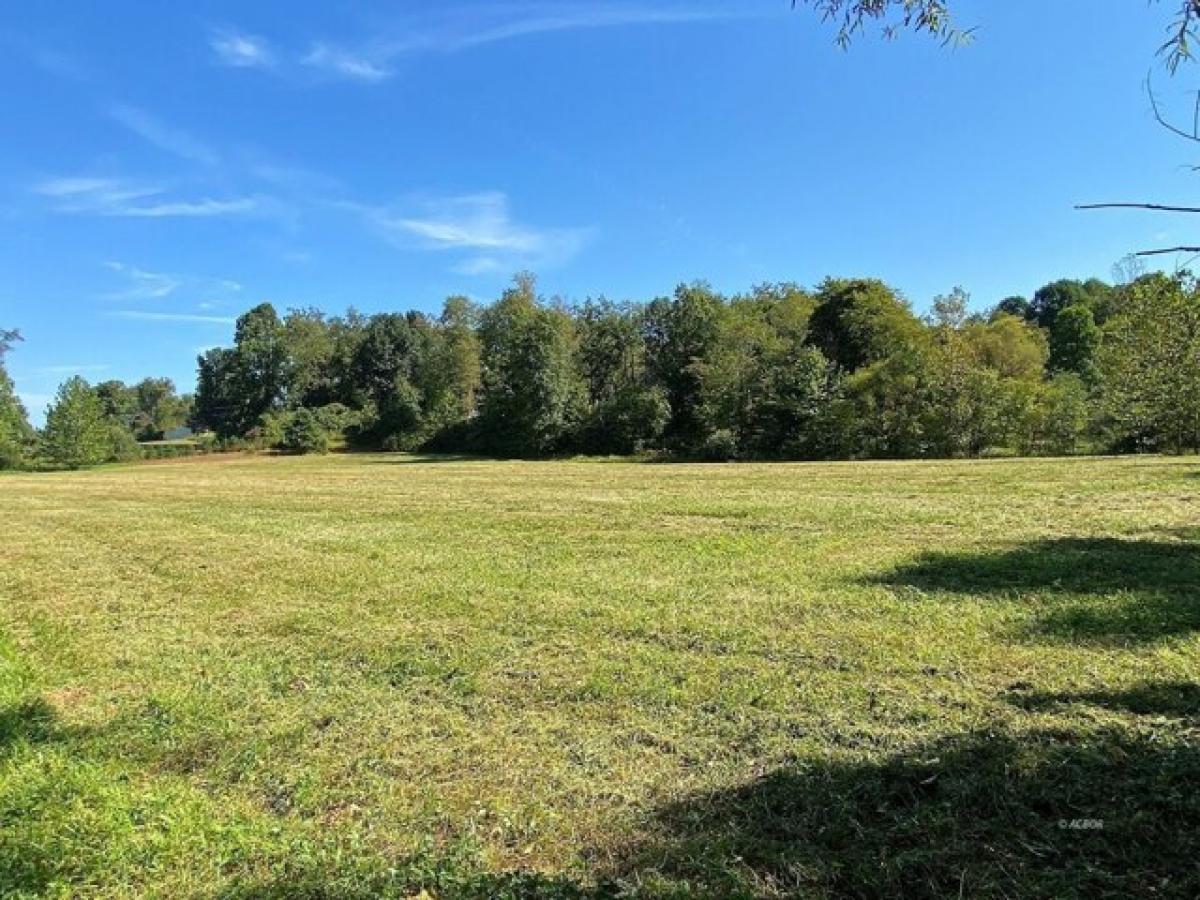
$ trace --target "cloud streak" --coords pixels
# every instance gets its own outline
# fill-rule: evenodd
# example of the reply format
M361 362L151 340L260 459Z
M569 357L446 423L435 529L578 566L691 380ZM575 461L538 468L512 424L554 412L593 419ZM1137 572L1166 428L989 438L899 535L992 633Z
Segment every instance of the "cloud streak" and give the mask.
M567 262L585 246L590 231L582 228L539 228L519 223L512 218L507 196L500 192L487 192L424 202L419 213L369 208L362 209L368 220L388 241L399 247L465 253L468 257L456 265L455 271L468 275L488 274L513 265L555 266Z
M108 314L112 317L127 320L154 323L183 323L213 325L232 325L236 323L236 317L230 317L195 314L154 312L135 310L118 310Z
M301 65L330 77L376 85L390 78L400 58L423 53L455 53L490 44L555 33L624 27L680 25L747 17L745 10L711 5L707 8L675 2L630 2L568 3L562 0L464 5L400 19L391 27L365 41L338 42L325 39L314 40L308 51L295 58Z
M390 77L392 73L383 63L373 61L365 55L356 53L322 43L316 43L302 61L304 65L347 79L368 83L378 83Z
M194 217L217 217L243 215L261 211L264 205L264 197L248 196L219 199L208 197L185 200L169 197L162 186L119 178L63 177L46 180L33 187L33 192L52 201L54 211L61 213L88 214L109 217L147 218Z
M169 127L144 110L124 104L115 104L108 108L109 116L139 137L159 149L187 160L207 166L215 166L219 161L218 155L209 147L185 132Z
M122 300L161 299L171 294L180 287L181 282L175 278L166 274L147 271L115 261L107 261L103 265L110 270L126 277L131 282L128 289L107 295L108 299Z
M268 42L261 38L238 31L217 31L210 36L209 45L219 63L228 67L269 69L274 68L277 63L276 55Z
M459 22L428 33L427 40L431 49L452 52L488 44L532 36L559 32L637 26L697 23L731 18L735 15L728 11L673 7L617 5L601 6L550 4L531 4L523 11L491 23L475 14L468 17L468 23Z

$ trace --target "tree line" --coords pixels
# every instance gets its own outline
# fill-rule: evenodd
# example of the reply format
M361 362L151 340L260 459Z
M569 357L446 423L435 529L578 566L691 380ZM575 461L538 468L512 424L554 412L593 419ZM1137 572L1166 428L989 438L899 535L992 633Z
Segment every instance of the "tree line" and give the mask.
M810 291L792 283L765 284L729 298L698 281L647 303L543 300L532 276L523 273L489 306L452 296L437 316L419 312L329 316L316 309L290 309L282 318L271 304L258 305L237 319L233 346L211 349L199 358L195 398L177 396L167 379L91 386L78 377L63 384L40 435L31 430L7 375L0 369L0 459L13 466L34 453L71 467L122 456L133 441L156 437L184 420L228 447L271 447L288 452L321 452L338 442L361 448L466 452L505 457L650 453L703 460L911 458L1118 452L1179 452L1200 449L1200 288L1191 276L1140 275L1117 287L1098 280L1051 282L1029 297L1008 297L987 313L971 313L963 290L934 299L930 315L920 318L897 291L876 279L828 279Z

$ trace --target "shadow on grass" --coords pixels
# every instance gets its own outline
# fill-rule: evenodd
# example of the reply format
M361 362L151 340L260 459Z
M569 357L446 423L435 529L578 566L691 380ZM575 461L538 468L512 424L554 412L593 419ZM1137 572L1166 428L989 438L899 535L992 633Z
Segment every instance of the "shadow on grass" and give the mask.
M460 463L497 461L493 458L478 456L453 454L397 453L393 455L383 454L376 451L351 451L352 455L369 455L375 457L365 461L370 465L428 465Z
M1059 732L1035 732L1013 737L978 731L875 763L831 762L786 768L739 787L693 797L663 809L652 824L650 838L630 848L622 865L622 880L653 895L723 897L1078 897L1117 896L1194 897L1200 895L1200 798L1193 788L1200 777L1200 750L1186 742L1167 743L1114 731L1082 736Z
M889 573L871 579L875 583L939 593L971 595L1026 601L1032 598L1051 602L1038 606L1037 618L1029 625L1029 633L1064 640L1105 643L1155 640L1200 630L1200 544L1140 540L1068 538L1035 542L998 553L929 553Z
M995 897L1200 896L1200 751L1192 730L1165 726L1157 729L1039 730L1010 735L978 730L878 760L802 760L755 780L684 798L652 812L633 843L592 848L599 885L549 873L481 871L482 860L470 855L393 860L360 851L342 852L350 835L330 836L329 845L285 842L253 850L223 886L215 882L217 867L200 866L215 878L204 895L227 898L309 898L428 897L567 900L621 897ZM0 892L30 895L102 881L106 842L129 851L125 825L113 832L66 829L53 852L72 855L86 839L89 866L74 884L16 817L34 815L40 803L51 821L89 803L37 781L40 800L19 790L0 809L0 848ZM43 743L74 740L43 701L34 700L0 710L0 747L38 751ZM1050 701L1122 707L1144 715L1179 709L1195 700L1195 685L1164 683L1119 693L1064 695Z
M62 727L53 708L40 697L0 707L0 761L6 758L16 746L26 744L38 745L64 741L83 733L75 729L69 729Z
M1118 691L1094 691L1014 694L1010 699L1014 705L1030 710L1045 710L1063 706L1081 704L1100 707L1113 711L1137 715L1200 720L1200 685L1192 682L1163 682L1144 684Z
M52 851L37 843L28 843L12 836L19 833L22 820L38 802L38 797L24 794L18 784L21 779L8 780L12 774L5 766L25 754L39 755L51 745L66 744L87 734L87 730L62 726L53 708L41 698L32 698L0 707L0 897L19 896L40 896L53 885L57 859Z
M979 731L933 743L879 761L801 761L744 784L688 797L653 812L637 840L617 848L601 848L600 886L534 873L455 875L404 872L282 874L275 881L241 884L220 895L225 898L340 898L427 896L441 898L675 898L888 897L1200 897L1200 753L1183 733L1151 736L1120 729L1083 733L1058 729L1008 735Z
M584 887L569 879L528 872L471 875L416 875L402 868L375 872L342 873L333 877L319 873L285 875L264 881L239 883L214 895L221 900L374 900L381 898L444 900L582 900L601 897L594 889Z

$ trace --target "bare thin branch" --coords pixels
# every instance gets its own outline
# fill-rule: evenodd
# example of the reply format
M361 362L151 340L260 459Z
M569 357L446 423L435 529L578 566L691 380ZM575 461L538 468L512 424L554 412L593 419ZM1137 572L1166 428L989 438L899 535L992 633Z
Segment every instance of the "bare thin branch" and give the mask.
M1200 254L1200 246L1176 246L1176 247L1139 251L1133 255L1140 257L1171 254L1176 253L1196 253Z
M1080 204L1073 207L1078 210L1112 209L1117 208L1128 208L1169 212L1192 213L1200 213L1200 207L1194 207L1176 206L1148 203L1115 202L1111 203Z
M1190 133L1167 120L1163 114L1151 84L1151 77L1148 73L1145 82L1145 88L1151 107L1153 116L1159 125L1170 132L1189 141L1200 142L1200 131L1196 130L1200 123L1200 92L1197 96L1197 105L1194 112L1194 128Z

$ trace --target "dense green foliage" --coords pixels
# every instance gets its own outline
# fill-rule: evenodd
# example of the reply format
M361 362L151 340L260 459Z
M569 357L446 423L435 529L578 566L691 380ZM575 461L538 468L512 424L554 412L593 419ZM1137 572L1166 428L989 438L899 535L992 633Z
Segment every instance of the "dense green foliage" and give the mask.
M539 298L533 276L523 275L491 306L452 296L438 317L416 311L328 317L317 309L291 310L282 318L266 303L239 318L233 347L211 349L199 358L196 397L177 395L170 380L149 378L130 386L111 380L90 389L109 434L107 444L66 434L59 418L47 432L43 456L62 466L137 457L136 441L155 441L183 423L214 434L220 447L272 447L289 453L320 452L345 444L364 449L431 450L529 458L575 453L617 455L647 452L705 460L907 458L1061 454L1083 451L1190 451L1200 449L1200 370L1195 321L1200 288L1192 277L1152 274L1115 287L1096 280L1051 282L1026 298L1009 296L988 313L972 312L963 290L933 300L929 316L919 319L903 297L879 279L828 279L811 291L790 283L758 285L745 294L725 297L703 283L686 284L645 304L590 300L575 305ZM36 456L33 433L0 363L0 466L15 466ZM75 383L69 419L82 415Z
M191 414L191 396L178 396L174 383L168 378L146 378L136 384L128 385L118 380L110 380L97 384L94 389L101 401L105 414L121 424L137 441L160 441L166 433L185 425Z
M517 456L543 455L566 449L581 416L585 385L574 364L574 333L572 320L564 310L539 305L531 277L519 275L512 289L506 291L500 300L482 313L480 328L482 379L479 408L479 442L485 449L498 455Z
M1166 451L1195 450L1200 447L1200 290L1194 281L1180 282L1155 276L1136 283L1117 316L1108 323L1100 365L1104 374L1106 410L1115 433L1126 445Z
M40 435L30 426L26 411L15 392L15 386L4 365L5 355L21 337L19 332L0 329L0 469L39 467L47 466L77 468L108 461L133 460L145 454L137 442L161 440L166 432L181 428L190 419L192 397L178 395L170 378L146 378L132 386L113 379L91 387L82 378L72 378L60 386L56 399L48 413L46 425Z
M96 464L114 457L117 452L116 437L117 429L113 420L107 416L95 391L84 379L77 376L69 379L60 386L54 401L48 410L43 437L45 450L49 458L57 464L69 468L79 468Z
M301 408L289 414L283 423L278 444L279 448L285 452L301 454L312 453L325 453L329 448L329 432L322 423L317 413L307 408Z
M323 427L359 446L410 450L426 448L525 458L570 453L622 454L650 450L699 459L792 459L975 456L1000 453L1069 453L1078 449L1191 448L1186 427L1166 426L1162 418L1136 422L1107 412L1122 389L1112 364L1107 379L1098 362L1105 344L1166 340L1124 312L1127 305L1150 290L1168 293L1185 306L1197 292L1190 282L1149 275L1118 289L1098 281L1057 281L1038 290L1031 301L1009 297L988 315L972 314L962 290L934 300L931 317L920 320L897 292L879 280L829 279L810 292L792 284L761 285L744 295L725 297L695 282L643 305L590 300L577 306L540 300L532 276L521 275L496 303L483 308L453 297L438 318L415 312L327 318L315 310L293 311L282 320L265 304L240 319L234 348L212 350L202 358L194 421L224 437L251 437L285 450L279 416L336 403L347 415ZM1143 359L1151 371L1175 378L1195 376L1195 360L1171 361L1161 354Z
M222 436L244 434L261 423L261 419L283 398L287 360L283 329L274 308L262 303L238 319L233 349L213 348L198 360L198 385L194 416Z
M26 410L15 392L15 386L5 367L5 358L13 343L21 339L19 332L0 329L0 469L14 468L20 465L25 458L33 438L33 432L29 424Z

